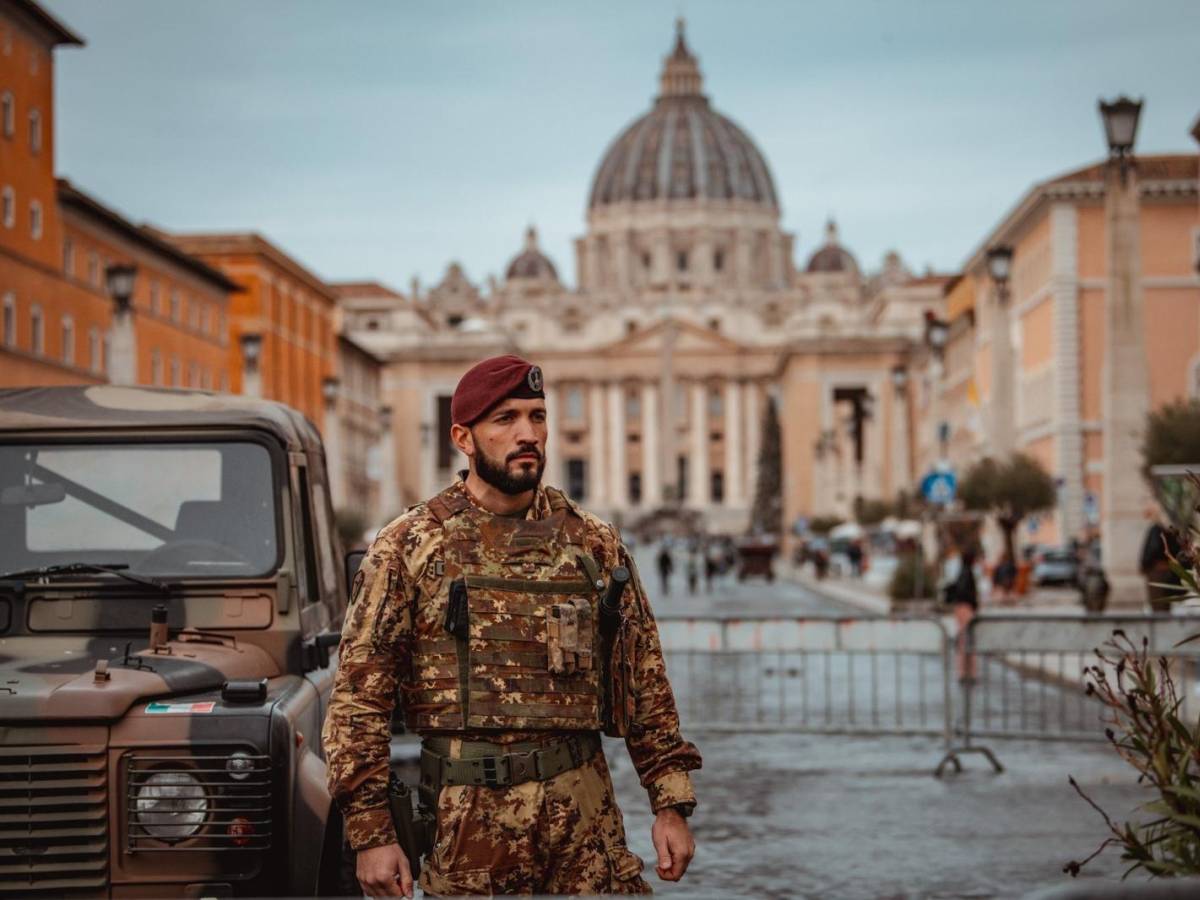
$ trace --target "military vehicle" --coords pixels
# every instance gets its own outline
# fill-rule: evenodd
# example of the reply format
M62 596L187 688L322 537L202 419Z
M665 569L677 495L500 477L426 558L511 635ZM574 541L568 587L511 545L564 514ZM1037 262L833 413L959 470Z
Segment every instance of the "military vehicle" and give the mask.
M199 392L94 386L0 390L0 896L263 896L345 892L340 823L328 796L320 734L330 690L347 580L333 521L322 446L316 429L299 413L281 404Z

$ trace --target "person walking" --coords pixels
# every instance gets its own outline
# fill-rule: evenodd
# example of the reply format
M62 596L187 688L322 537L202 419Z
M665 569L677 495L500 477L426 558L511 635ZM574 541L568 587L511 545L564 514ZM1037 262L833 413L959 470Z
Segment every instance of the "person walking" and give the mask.
M978 594L974 571L976 556L974 548L968 547L961 552L959 570L951 582L946 586L944 596L945 602L951 606L956 624L956 667L958 679L963 682L974 682L976 673L975 658L968 651L967 642L969 627L978 610Z
M1013 590L1016 580L1017 568L1010 554L1006 550L997 563L993 572L992 583L997 593L997 601L1007 606L1014 602Z
M1180 551L1179 541L1173 530L1164 526L1158 516L1157 510L1151 507L1146 510L1146 518L1151 520L1144 539L1140 557L1139 569L1146 582L1147 602L1152 612L1169 612L1171 608L1171 598L1182 596L1181 580L1170 568L1170 557L1177 557Z
M670 581L674 566L672 556L666 539L664 537L659 554L657 556L657 565L659 573L663 596L669 596L670 592Z
M715 543L705 547L704 558L704 567L705 589L706 593L711 594L713 587L713 579L718 576L721 562L720 553Z
M697 802L688 772L702 765L698 749L683 738L652 612L633 563L613 527L581 509L559 489L541 484L548 431L541 370L523 359L508 355L483 361L464 374L451 400L451 439L470 464L456 483L382 528L355 575L323 737L330 793L339 807L362 889L371 896L413 896L413 874L389 813L389 746L393 709L399 691L406 726L422 738L420 795L437 824L418 883L431 895L648 893L640 859L628 848L599 733L623 737L655 817L651 834L660 879L678 881L695 853L687 820ZM600 594L620 565L633 574L621 596L615 634L601 625Z
M697 593L699 578L700 567L696 548L693 546L688 552L686 563L686 574L689 596L693 596Z

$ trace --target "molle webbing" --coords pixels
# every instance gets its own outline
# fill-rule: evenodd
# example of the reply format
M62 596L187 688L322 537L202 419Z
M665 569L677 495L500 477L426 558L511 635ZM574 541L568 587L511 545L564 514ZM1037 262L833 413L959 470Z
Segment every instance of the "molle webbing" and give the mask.
M442 524L443 578L436 584L436 595L421 596L414 625L413 680L404 687L409 728L423 733L475 729L516 730L591 730L600 728L601 678L591 658L598 641L594 563L583 565L585 523L571 503L557 491L546 489L550 514L543 519L515 519L491 515L472 504L459 484L429 501L430 509ZM454 637L445 630L450 596L466 592L466 627Z
M542 745L526 743L509 745L464 741L458 758L449 758L450 738L427 737L422 741L421 764L421 787L436 796L442 786L475 785L495 788L512 786L531 781L545 781L578 767L590 759L600 748L600 738L595 732L574 735Z

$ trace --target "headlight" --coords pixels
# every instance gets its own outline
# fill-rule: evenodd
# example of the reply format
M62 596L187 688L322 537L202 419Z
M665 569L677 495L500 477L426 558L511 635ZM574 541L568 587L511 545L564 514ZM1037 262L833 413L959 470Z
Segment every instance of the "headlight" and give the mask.
M135 800L135 814L138 824L150 835L163 840L179 840L192 836L202 827L208 812L208 801L201 783L193 776L184 772L160 772L149 776L138 789Z

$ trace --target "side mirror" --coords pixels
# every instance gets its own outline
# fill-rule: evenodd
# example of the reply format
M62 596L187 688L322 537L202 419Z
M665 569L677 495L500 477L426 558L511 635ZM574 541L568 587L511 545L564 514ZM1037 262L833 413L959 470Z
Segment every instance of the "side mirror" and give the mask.
M352 593L354 578L366 554L367 550L355 550L347 552L344 558L344 566L347 589L347 601L349 602L353 599Z

